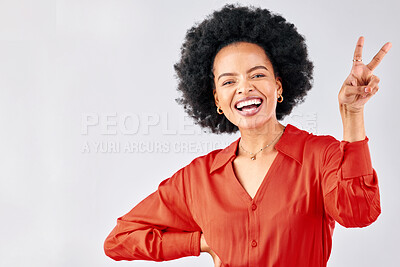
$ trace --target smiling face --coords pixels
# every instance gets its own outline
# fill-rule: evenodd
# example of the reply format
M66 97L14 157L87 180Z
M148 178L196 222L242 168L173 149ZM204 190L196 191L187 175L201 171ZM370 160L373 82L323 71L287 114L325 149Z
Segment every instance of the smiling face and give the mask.
M214 60L213 68L215 89L213 90L216 105L221 108L229 121L238 126L239 130L243 130L258 129L266 126L266 124L276 122L276 114L277 96L282 93L282 84L279 77L275 77L273 67L263 48L255 44L246 42L238 42L227 46L221 49L217 54Z

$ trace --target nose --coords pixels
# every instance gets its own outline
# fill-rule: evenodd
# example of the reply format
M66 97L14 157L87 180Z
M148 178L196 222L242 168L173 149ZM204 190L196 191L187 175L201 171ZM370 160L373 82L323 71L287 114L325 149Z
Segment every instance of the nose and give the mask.
M253 86L252 85L247 79L243 79L242 81L237 83L238 84L237 93L238 94L246 94L254 90Z

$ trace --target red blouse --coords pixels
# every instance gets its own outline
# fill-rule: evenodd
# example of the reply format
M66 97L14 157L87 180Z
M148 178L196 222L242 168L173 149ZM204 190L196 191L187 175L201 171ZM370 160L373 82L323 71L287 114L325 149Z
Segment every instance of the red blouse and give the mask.
M161 261L200 255L200 234L203 233L209 246L219 257L225 267L270 267L275 266L294 267L319 267L326 266L331 250L332 235L336 221L345 227L365 227L375 221L381 212L379 191L376 171L372 167L367 137L363 140L352 142L340 141L329 135L315 135L288 124L275 147L278 153L253 199L241 185L235 176L232 163L235 157L240 138L224 149L215 150L206 155L194 159L191 163L177 171L173 176L161 182L157 190L139 203L129 213L117 219L117 224L107 238L104 245L105 253L115 260L144 260Z

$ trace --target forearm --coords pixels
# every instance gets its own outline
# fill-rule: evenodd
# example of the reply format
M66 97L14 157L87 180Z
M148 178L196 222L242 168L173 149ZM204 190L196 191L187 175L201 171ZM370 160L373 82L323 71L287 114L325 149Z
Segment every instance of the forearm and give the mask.
M186 201L189 189L184 187L184 168L182 168L171 177L162 181L159 185L157 190L136 205L133 209L123 216L117 219L117 224L106 239L104 246L105 254L116 260L146 260L159 261L170 260L188 256L196 256L200 255L200 246L199 242L201 233L201 229L196 222L193 217Z
M342 120L343 128L343 139L344 141L353 142L357 141L364 140L366 136L364 122L364 110L356 111L358 112L348 110L345 105L341 105L340 107L340 111Z
M139 228L148 228L133 230L129 233L124 233L125 231L118 231L119 226L117 225L104 242L104 250L107 256L108 256L115 260L143 260L160 261L171 260L188 256L200 256L200 250L199 242L201 231L189 232L170 232L161 230L143 225Z

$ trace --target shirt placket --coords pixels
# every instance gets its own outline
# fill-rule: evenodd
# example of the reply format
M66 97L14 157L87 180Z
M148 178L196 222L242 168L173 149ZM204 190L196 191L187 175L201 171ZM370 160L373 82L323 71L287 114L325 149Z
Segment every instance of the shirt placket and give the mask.
M250 204L248 208L249 218L249 238L248 242L249 250L249 267L256 267L258 263L257 260L259 257L260 227L259 228L260 224L258 213L258 207L255 201L253 200Z

